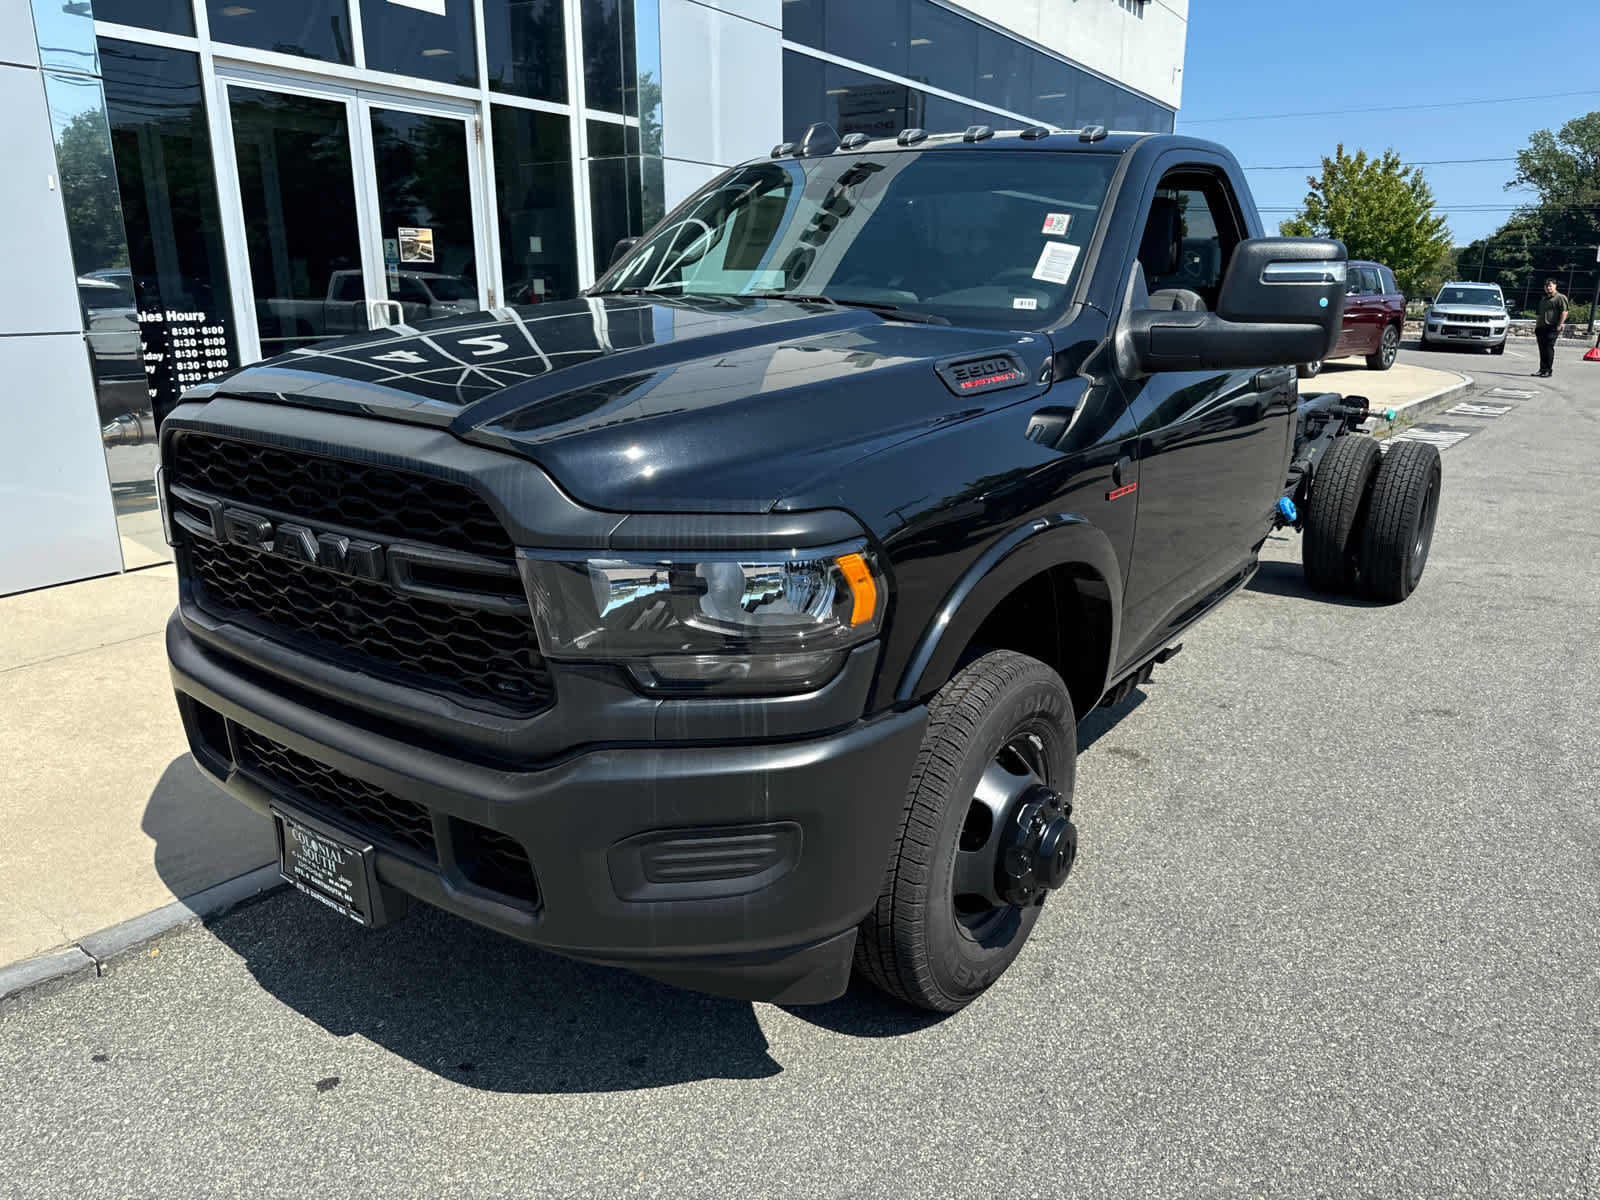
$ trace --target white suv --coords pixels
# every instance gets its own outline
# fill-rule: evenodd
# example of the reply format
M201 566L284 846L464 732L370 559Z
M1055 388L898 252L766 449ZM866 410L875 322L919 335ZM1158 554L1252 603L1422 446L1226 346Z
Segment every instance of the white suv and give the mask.
M1501 290L1496 284L1453 282L1444 285L1426 313L1421 339L1422 349L1445 344L1482 346L1494 354L1504 353L1509 317Z

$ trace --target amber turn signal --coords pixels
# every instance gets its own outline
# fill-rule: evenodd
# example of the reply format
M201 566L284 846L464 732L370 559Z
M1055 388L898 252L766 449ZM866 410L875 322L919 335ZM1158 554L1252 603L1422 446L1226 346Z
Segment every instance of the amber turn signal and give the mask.
M853 600L853 608L849 624L854 627L870 622L876 613L878 600L877 588L871 571L862 555L857 552L839 557L836 561L851 589Z

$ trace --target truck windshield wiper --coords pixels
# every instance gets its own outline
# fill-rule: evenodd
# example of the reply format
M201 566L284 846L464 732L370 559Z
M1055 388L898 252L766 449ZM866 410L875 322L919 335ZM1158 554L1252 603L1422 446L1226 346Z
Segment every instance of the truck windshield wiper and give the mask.
M653 287L642 287L610 288L597 291L591 291L588 295L640 295L677 294L682 292L684 285L680 283L670 283Z
M950 326L950 320L942 316L906 309L892 303L839 298L818 294L799 294L773 290L739 293L740 298L784 299L799 302L823 303L838 306L864 308L891 319Z

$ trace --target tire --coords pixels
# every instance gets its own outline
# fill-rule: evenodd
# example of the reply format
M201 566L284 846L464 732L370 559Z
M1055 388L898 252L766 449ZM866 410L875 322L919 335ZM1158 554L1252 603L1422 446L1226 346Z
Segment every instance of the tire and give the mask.
M1309 363L1301 364L1296 368L1299 379L1308 379L1313 378L1320 374L1325 361L1319 359Z
M1396 326L1391 324L1386 326L1380 340L1379 348L1374 354L1366 356L1366 365L1370 370L1387 371L1392 367L1396 359L1401 339L1400 329Z
M1492 355L1503 355L1505 351L1505 343L1503 340L1502 342L1490 348L1489 351Z
M991 778L1022 783L1019 766L1070 802L1075 771L1075 721L1071 699L1059 675L1042 662L1012 651L991 651L969 663L938 692L931 703L929 724L907 791L903 820L877 902L861 924L854 962L863 976L884 992L907 1003L936 1012L956 1012L985 991L1016 958L1037 920L1044 894L1028 904L992 904L956 890L964 872L998 852L1008 808L997 819L979 797L980 780L992 797Z
M1438 449L1428 443L1403 441L1394 444L1385 456L1374 482L1360 549L1359 573L1362 592L1371 599L1389 602L1405 601L1421 579L1433 538L1443 469Z
M1424 330L1419 336L1419 349L1426 351L1434 349Z
M1376 442L1364 435L1347 435L1337 438L1316 468L1305 516L1302 561L1308 583L1317 592L1340 592L1352 589L1357 577L1358 560L1371 486L1382 457Z

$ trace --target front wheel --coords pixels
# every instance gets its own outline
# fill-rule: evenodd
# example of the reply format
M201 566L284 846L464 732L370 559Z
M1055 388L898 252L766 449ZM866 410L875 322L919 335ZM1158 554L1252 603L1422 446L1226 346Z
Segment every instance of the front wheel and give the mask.
M1490 348L1490 353L1494 355L1503 355L1505 351L1505 343L1503 340L1502 342Z
M1059 675L1042 662L1011 651L991 651L971 662L938 692L930 706L929 725L908 788L902 823L878 900L861 925L855 965L877 987L904 1002L937 1012L956 1012L985 991L1016 958L1034 926L1047 893L1063 883L1076 855L1077 833L1070 819L1075 765L1075 721L1071 699Z
M1385 326L1378 349L1374 354L1366 356L1366 363L1369 369L1387 371L1392 367L1396 359L1401 340L1400 329L1394 325Z

